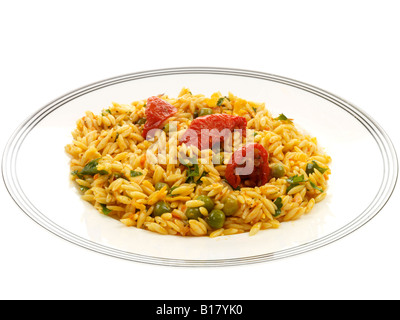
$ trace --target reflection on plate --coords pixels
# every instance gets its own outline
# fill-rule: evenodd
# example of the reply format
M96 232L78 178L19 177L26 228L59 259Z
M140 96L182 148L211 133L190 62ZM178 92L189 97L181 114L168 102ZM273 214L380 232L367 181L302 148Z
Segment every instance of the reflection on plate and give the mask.
M4 152L2 168L4 180L11 196L24 212L43 227L68 241L103 254L134 261L173 266L216 266L235 265L273 260L291 256L318 248L344 237L366 223L381 210L390 197L397 181L398 169L396 154L389 138L378 124L360 109L332 94L307 84L282 77L254 71L214 68L198 68L194 67L156 70L130 74L98 82L76 90L54 101L41 109L28 119L15 131ZM76 119L80 118L86 110L99 112L114 101L128 103L163 92L175 97L183 87L188 87L194 91L209 95L216 91L231 92L248 100L266 102L267 109L276 114L281 113L287 114L312 135L318 137L318 143L327 150L332 158L328 194L324 201L317 204L311 212L295 222L282 223L279 229L263 230L252 237L246 233L215 238L165 236L139 229L126 227L118 221L99 214L91 205L82 201L68 177L69 158L64 151L64 146L69 143Z

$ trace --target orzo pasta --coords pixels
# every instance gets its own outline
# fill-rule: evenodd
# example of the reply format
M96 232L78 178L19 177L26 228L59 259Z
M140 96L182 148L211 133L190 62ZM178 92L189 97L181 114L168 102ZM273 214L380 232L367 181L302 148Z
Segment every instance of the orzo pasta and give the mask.
M226 96L217 91L209 97L199 94L193 94L185 87L175 99L163 94L129 104L114 103L97 115L89 111L77 121L76 128L72 133L73 141L64 148L71 157L71 177L78 187L84 200L88 201L101 213L117 219L127 226L149 230L163 235L202 236L214 237L242 233L255 234L260 230L279 227L281 222L297 219L310 212L315 204L325 198L330 170L329 165L331 158L318 146L316 138L302 132L296 127L294 121L283 114L272 115L264 104L245 100L230 93Z

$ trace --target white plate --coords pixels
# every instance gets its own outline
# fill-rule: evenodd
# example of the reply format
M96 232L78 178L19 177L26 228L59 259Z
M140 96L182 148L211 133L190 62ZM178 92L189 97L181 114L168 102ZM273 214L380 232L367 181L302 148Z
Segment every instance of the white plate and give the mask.
M360 109L333 94L304 83L275 75L245 70L194 67L156 70L130 74L98 82L68 93L47 105L28 118L14 133L4 151L2 169L4 180L11 196L24 212L43 227L70 242L104 254L124 259L155 264L181 266L214 266L235 265L273 260L291 256L321 247L345 236L362 226L380 211L391 196L397 180L398 164L395 151L389 138L378 124ZM275 116L284 113L312 135L317 137L319 143L332 158L328 194L325 200L317 204L311 212L297 221L282 223L280 229L264 230L251 237L247 234L242 234L215 238L166 236L143 230L125 227L122 223L100 214L89 204L81 200L76 189L71 183L69 177L69 159L63 147L72 140L71 134L77 119L83 116L86 109L98 113L113 102L128 103L164 92L171 97L177 96L182 87L187 87L194 93L209 95L216 91L226 94L230 92L242 98L259 102L266 102L267 107Z

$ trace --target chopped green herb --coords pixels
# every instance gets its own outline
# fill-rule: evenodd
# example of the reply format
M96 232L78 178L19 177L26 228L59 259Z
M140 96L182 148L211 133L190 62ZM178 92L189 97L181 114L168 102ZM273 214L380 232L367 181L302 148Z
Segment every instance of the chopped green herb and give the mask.
M252 107L252 109L253 109L256 114L257 112L257 108L256 107Z
M130 176L133 177L135 177L143 175L143 173L138 171L135 171L131 170L130 172Z
M324 192L322 188L318 187L316 184L309 180L310 183L313 188L320 191L320 192Z
M194 181L194 177L196 177L200 175L199 171L199 167L198 164L194 164L193 166L187 166L187 177L186 182L189 183L193 183Z
M276 209L274 214L272 215L275 217L279 216L281 213L281 209L283 205L282 203L282 199L283 198L279 197L274 201L275 206L276 204L277 209Z
M290 119L286 117L282 112L278 117L274 118L274 120L276 120L287 121L291 123L293 119Z
M315 189L321 191L319 192L323 192L323 189L314 184L312 181L304 179L304 175L298 176L299 175L295 175L285 180L289 183L288 189L287 187L287 192L291 190L293 188L297 186L302 182L306 182L309 181L311 186Z
M286 191L290 191L293 188L297 186L302 182L306 182L308 180L304 180L304 175L298 176L296 173L296 175L291 177L285 180L289 183L289 185Z
M108 173L108 172L104 170L100 170L100 172L97 168L98 162L100 159L100 158L96 159L95 159L86 164L86 165L82 170L80 173L82 175L89 175L93 176L96 174L107 175Z
M217 102L217 106L221 106L225 98L226 99L229 101L231 100L229 98L225 96L226 97L223 97L219 98Z
M80 174L78 170L75 170L71 172L71 175L76 176L81 179L83 179L83 175L81 173Z
M196 184L198 184L202 183L201 178L207 175L207 173L208 172L204 171L203 172L200 176L196 182Z
M84 193L85 192L88 190L89 190L89 188L85 186L79 185L79 187L80 191Z
M183 164L181 160L180 163L187 167L187 177L186 182L189 183L194 183L195 181L195 177L200 177L196 180L196 184L200 184L202 182L201 179L203 176L207 175L207 172L203 171L204 172L200 175L199 169L199 165L195 163L196 159L194 156L193 158L189 158L189 163L187 164Z
M288 182L291 184L295 184L299 185L297 184L301 182L306 182L306 180L304 180L304 175L298 176L296 173L296 175L291 177L287 179L287 183Z
M254 132L254 136L258 135L259 133L258 132Z
M112 212L112 210L108 209L106 205L104 204L99 204L101 205L103 214L107 215Z
M306 167L306 172L308 175L314 173L314 169L317 169L320 173L324 174L323 173L328 170L328 168L323 168L319 166L316 162L316 161L313 160L312 163L308 163Z
M97 167L99 159L95 159L87 163L80 173L80 174L85 175L94 175L97 173L98 173Z

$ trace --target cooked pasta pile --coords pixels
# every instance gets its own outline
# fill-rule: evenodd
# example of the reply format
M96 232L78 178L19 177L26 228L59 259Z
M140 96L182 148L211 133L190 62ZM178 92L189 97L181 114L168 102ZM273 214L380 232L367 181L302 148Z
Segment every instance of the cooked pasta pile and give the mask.
M278 228L282 222L298 219L311 211L315 204L325 198L330 171L329 166L331 158L320 149L315 138L301 132L296 127L294 121L283 114L272 115L264 104L244 100L230 93L224 97L219 91L208 97L201 94L192 94L189 89L184 87L176 99L163 94L157 97L172 106L174 110L163 123L154 122L161 130L147 141L143 135L144 127L151 122L148 99L125 104L114 103L97 115L89 111L77 121L76 128L72 133L73 141L64 148L71 157L71 178L80 190L82 199L88 201L101 213L117 219L127 226L148 230L165 235L217 237L247 232L254 236L259 230ZM184 143L180 139L195 120L210 119L217 114L236 116L246 123L245 134L241 136L234 132L231 145L226 144L217 150ZM259 173L246 176L233 175L239 185L233 185L227 173L237 150L243 150L249 142L260 150L265 148L269 163L265 166L266 157L254 162ZM268 172L267 183L259 177L266 177Z

